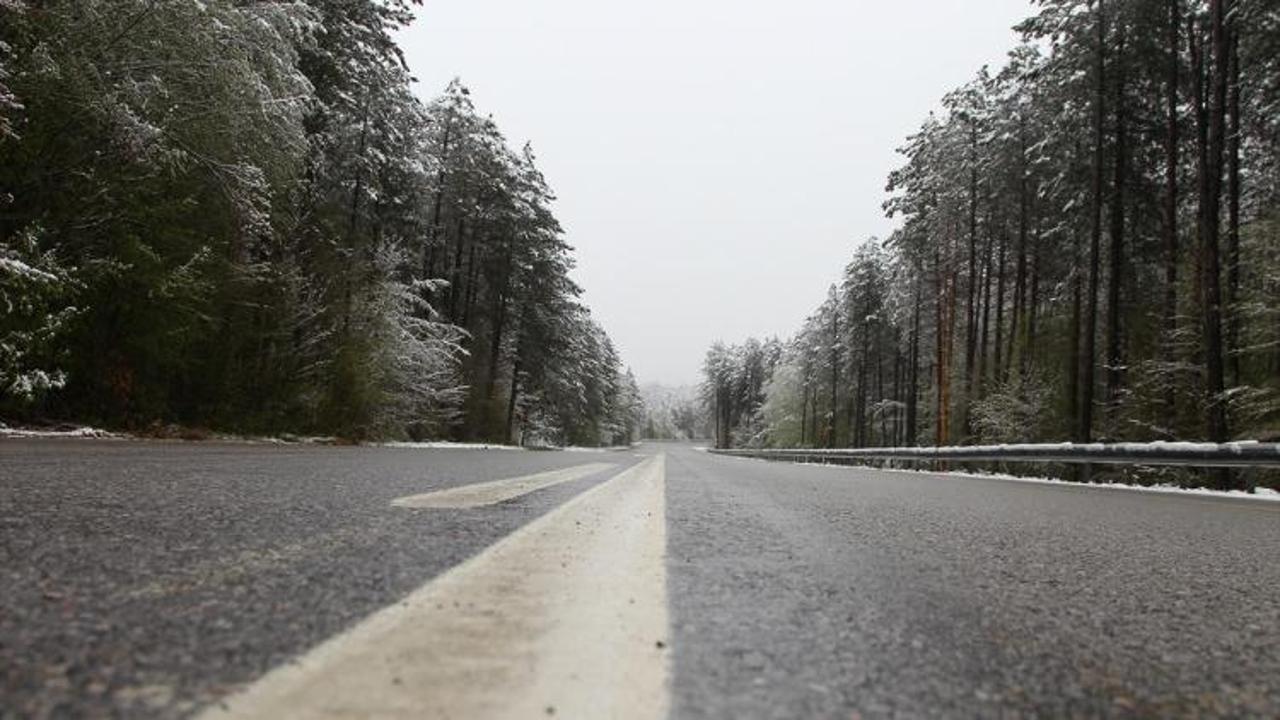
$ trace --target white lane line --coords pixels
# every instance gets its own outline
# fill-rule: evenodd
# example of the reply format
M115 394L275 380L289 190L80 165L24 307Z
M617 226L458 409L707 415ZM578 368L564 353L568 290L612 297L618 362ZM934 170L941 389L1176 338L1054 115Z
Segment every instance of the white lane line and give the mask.
M280 666L239 694L199 715L200 720L300 718L532 718L539 717L640 719L665 717L668 710L668 620L665 567L664 456L656 455L580 495L345 632L326 641L291 664Z
M456 487L398 498L392 501L393 506L412 508L463 509L491 505L530 493L544 488L582 478L615 467L609 463L592 463L525 476L491 481Z

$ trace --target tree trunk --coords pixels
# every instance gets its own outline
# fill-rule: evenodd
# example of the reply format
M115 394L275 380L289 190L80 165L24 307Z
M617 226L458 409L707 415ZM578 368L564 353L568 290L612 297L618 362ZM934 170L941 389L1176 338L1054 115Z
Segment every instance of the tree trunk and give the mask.
M812 438L812 446L816 448L821 446L821 439L818 422L819 388L821 378L817 378L812 389L812 398L810 402L810 431Z
M807 419L809 394L808 385L808 372L804 369L802 383L802 399L800 439L799 443L801 447L805 447L807 432Z
M900 446L902 442L902 414L899 409L902 403L902 388L903 360L900 345L895 344L895 349L893 363L892 396L893 400L893 418L891 426L891 436L888 444L892 446Z
M1163 361L1170 366L1176 361L1177 310L1177 285L1179 253L1179 239L1177 223L1178 203L1179 128L1178 117L1180 28L1180 0L1169 0L1168 65L1166 70L1165 133L1164 143L1165 159L1164 233L1165 249L1163 327L1164 335L1162 346ZM1176 391L1175 378L1171 376L1166 379L1164 396L1165 414L1171 430L1176 414Z
M1227 110L1230 122L1227 132L1226 146L1228 219L1227 224L1227 277L1226 308L1227 335L1225 347L1227 379L1232 387L1240 385L1240 329L1241 325L1240 294L1240 197L1241 193L1240 158L1241 110L1240 94L1239 30L1233 18L1227 33L1228 52L1227 69L1228 84L1227 97Z
M994 237L987 237L983 254L982 279L982 292L980 304L980 323L981 329L979 345L977 353L977 372L975 393L966 401L966 405L972 405L973 401L984 396L986 391L989 331L991 308L991 292L994 246L996 241ZM993 228L995 224L988 222L989 227ZM966 411L966 419L970 415ZM970 430L966 425L966 431Z
M1041 256L1039 234L1038 230L1032 238L1033 247L1031 262L1031 273L1027 314L1027 326L1026 341L1023 347L1023 354L1020 359L1020 369L1025 374L1030 370L1036 346L1038 326Z
M460 216L457 221L456 230L457 235L454 248L452 265L449 277L449 318L451 322L457 322L459 313L458 303L460 298L460 280L465 243L465 237L467 228L465 216Z
M941 260L935 255L938 277L935 302L936 340L935 380L937 409L935 415L935 444L944 445L948 442L948 411L950 400L949 373L948 367L949 361L947 350L950 342L948 327L950 321L947 315L948 294L954 300L954 294L948 292L946 278L941 268Z
M832 301L831 351L831 367L832 365L830 416L827 442L828 448L835 448L837 440L836 436L837 428L838 406L839 360L839 324L838 320L839 314L838 302ZM833 298L837 297L833 293Z
M1003 338L1004 300L1006 275L1005 271L1006 261L1006 248L1007 244L1005 234L1002 229L997 257L997 288L995 302L995 325L993 355L993 372L992 377L994 382L1003 382L1004 376L1002 360Z
M1124 251L1127 169L1127 120L1124 96L1126 80L1124 57L1126 36L1123 24L1118 23L1118 56L1113 64L1116 68L1115 93L1115 142L1113 166L1114 170L1110 219L1107 337L1107 407L1108 421L1113 433L1117 425L1120 398L1124 380L1124 366L1122 324L1122 292L1124 272Z
M1077 438L1078 442L1088 442L1092 439L1093 397L1096 362L1096 338L1100 261L1100 248L1102 229L1104 138L1105 45L1106 35L1104 0L1098 0L1097 19L1097 45L1095 51L1094 144L1088 291L1086 297L1087 309L1083 318L1085 327L1081 357L1080 399Z
M1020 348L1018 342L1020 333L1024 333L1023 321L1025 317L1027 301L1027 243L1029 231L1029 197L1026 137L1024 119L1020 123L1020 150L1019 217L1017 253L1015 272L1013 306L1011 315L1006 358L1006 375L1013 370L1015 348L1018 348L1020 368L1025 369L1026 344L1022 343Z
M874 397L875 401L875 406L880 406L882 402L885 398L883 380L883 358L881 354L881 349L880 344L878 341L873 345L875 357L874 363L875 371L875 390ZM880 437L875 441L877 445L881 444L886 434L885 421L885 413L879 412L880 426Z
M864 347L864 358L859 362L857 370L857 385L855 393L856 414L855 425L853 429L853 445L857 447L867 447L867 399L868 395L867 380L867 365Z
M465 298L462 305L462 312L460 326L470 330L470 322L473 316L473 311L476 295L476 289L479 273L479 269L476 256L479 243L472 241L468 253L467 269L464 275L466 279Z
M346 238L346 249L354 254L359 222L360 199L363 195L364 179L363 173L358 170L351 197ZM353 273L349 271L342 273L343 283L342 330L344 338L349 328L354 297L353 280ZM368 113L368 100L366 95L362 109L363 115L357 157L362 159L367 149Z
M738 410L732 396L732 391L730 387L725 387L723 391L725 396L723 407L725 414L725 420L722 426L725 435L724 440L724 446L728 448L732 447L732 433L735 423L735 419L738 415Z
M921 291L919 275L916 277L910 344L910 378L908 384L908 394L907 398L905 439L908 446L914 446L916 442L917 409L919 382L919 351L921 308Z
M446 121L442 140L440 164L436 179L436 187L433 198L432 207L432 218L428 229L426 247L424 254L423 276L426 280L434 277L437 251L447 175L452 125L451 121ZM426 291L425 298L429 303L432 299L431 291Z
M964 388L965 392L963 413L964 431L968 432L969 413L968 408L973 395L975 375L975 356L978 337L977 308L978 295L977 260L977 192L978 184L977 161L977 136L976 121L970 118L970 164L968 220L968 292L966 312L966 323L965 372Z
M507 412L505 435L506 445L514 444L514 428L519 388L519 376L521 369L520 339L517 339L515 356L512 366Z
M714 447L723 449L721 427L722 418L721 407L721 391L717 384L713 389L713 399Z
M1081 397L1080 387L1083 362L1081 345L1083 288L1082 276L1080 243L1078 239L1073 247L1075 259L1071 272L1071 313L1069 325L1069 344L1067 376L1067 388L1068 416L1075 424L1072 431L1078 434L1079 405Z
M490 354L482 414L482 426L485 437L492 437L495 429L491 427L490 408L494 404L498 374L501 362L503 336L507 321L512 258L509 248L505 257L504 271L502 285L499 289L494 315L494 325L490 340Z
M1228 438L1228 426L1223 396L1224 382L1219 234L1221 179L1225 126L1228 56L1224 0L1210 0L1210 40L1214 56L1212 66L1208 101L1206 106L1203 71L1196 72L1199 136L1201 140L1200 165L1200 206L1199 221L1204 348L1206 372L1205 392L1208 438L1217 443ZM1194 47L1201 68L1206 64L1193 36ZM1220 484L1228 484L1229 473L1218 473Z

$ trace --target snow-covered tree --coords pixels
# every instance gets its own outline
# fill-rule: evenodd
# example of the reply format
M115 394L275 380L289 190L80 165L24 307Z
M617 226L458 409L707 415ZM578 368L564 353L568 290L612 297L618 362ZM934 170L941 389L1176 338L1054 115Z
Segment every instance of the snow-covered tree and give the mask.
M559 442L617 442L634 435L634 394L610 341L577 300L580 290L569 278L573 254L551 209L554 197L529 148L513 150L491 119L479 114L461 82L451 84L439 100L424 104L416 98L396 37L420 3L415 0L207 0L200 2L0 0L0 286L10 310L0 322L4 413L27 418L40 410L15 398L44 394L49 412L123 427L174 421L252 431L309 431L361 437L399 435L513 440L526 418L546 417Z
M30 228L11 245L0 242L0 410L21 410L37 404L51 391L61 389L66 383L65 352L60 349L69 325L80 312L72 303L77 284L70 272L61 266L51 252L40 250L38 228Z

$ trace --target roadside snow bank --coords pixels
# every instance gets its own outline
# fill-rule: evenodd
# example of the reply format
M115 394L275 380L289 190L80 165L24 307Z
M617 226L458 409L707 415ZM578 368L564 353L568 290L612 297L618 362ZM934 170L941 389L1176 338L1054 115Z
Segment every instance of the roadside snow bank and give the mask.
M811 467L823 467L835 470L874 470L882 472L950 476L1039 484L1047 484L1067 487L1156 493L1176 495L1189 495L1280 502L1280 491L1264 487L1258 487L1253 494L1241 490L1223 491L1204 488L1188 488L1168 484L1147 486L1122 483L1078 483L1054 478L1019 476L1002 473L992 473L953 471L940 471L894 468L873 468L869 466L844 465L804 462L793 462L789 464Z
M408 441L395 441L373 444L377 447L421 449L447 449L470 450L497 450L520 451L525 450L525 448L507 445L482 443L468 443L441 441L416 442Z
M87 426L49 429L19 428L11 428L0 424L0 438L99 438L122 439L125 435Z
M517 446L487 443L472 443L441 441L412 442L408 441L395 441L373 444L378 447L423 449L497 450L516 451L557 451L583 453L605 453L633 450L635 446L593 447L568 446L564 447L548 446Z

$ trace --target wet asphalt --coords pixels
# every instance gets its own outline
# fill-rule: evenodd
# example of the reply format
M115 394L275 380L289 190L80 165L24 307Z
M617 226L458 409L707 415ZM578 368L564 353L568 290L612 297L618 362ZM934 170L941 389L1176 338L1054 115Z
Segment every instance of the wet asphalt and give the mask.
M666 452L673 718L1280 717L1280 503L1215 500L949 476L793 465L709 455L684 444L655 444L638 453ZM482 509L426 511L390 507L394 497L591 462L614 462L619 470L639 460L636 452L604 454L115 441L0 439L0 718L184 717L391 602L611 474L613 470Z
M786 464L676 450L667 459L669 586L675 646L673 716L680 718L861 718L1280 717L1280 503L1206 499L951 476Z
M0 718L183 717L402 596L613 472L609 471L489 507L464 510L421 510L391 507L391 499L432 489L516 476L591 462L617 463L619 469L639 460L631 453L534 452L162 442L0 439Z

